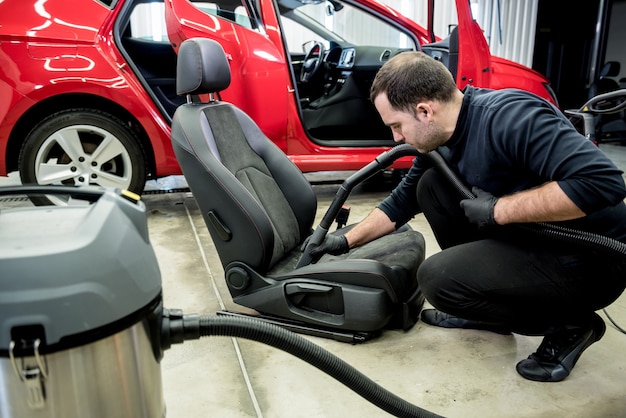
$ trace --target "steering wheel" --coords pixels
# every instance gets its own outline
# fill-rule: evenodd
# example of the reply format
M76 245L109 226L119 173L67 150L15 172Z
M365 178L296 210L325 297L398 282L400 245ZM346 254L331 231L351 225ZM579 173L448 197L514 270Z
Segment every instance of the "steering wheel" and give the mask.
M301 69L300 80L302 82L308 82L319 69L323 61L325 48L321 42L315 42L312 47L306 55Z

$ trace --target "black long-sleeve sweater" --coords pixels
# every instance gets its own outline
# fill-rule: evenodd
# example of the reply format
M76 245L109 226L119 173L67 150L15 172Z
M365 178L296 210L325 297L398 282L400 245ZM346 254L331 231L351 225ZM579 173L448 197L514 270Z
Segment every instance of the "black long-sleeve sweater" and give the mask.
M561 223L565 226L604 235L626 243L626 207L623 201L626 196L626 188L621 172L604 152L578 132L564 114L550 103L527 92L512 89L493 90L470 87L465 88L463 102L455 129L450 139L438 150L448 164L470 188L476 186L497 196L503 196L540 185L550 181L556 181L565 193L587 216L581 219ZM416 199L415 188L423 172L432 166L428 159L418 155L404 179L379 206L399 227L421 211Z

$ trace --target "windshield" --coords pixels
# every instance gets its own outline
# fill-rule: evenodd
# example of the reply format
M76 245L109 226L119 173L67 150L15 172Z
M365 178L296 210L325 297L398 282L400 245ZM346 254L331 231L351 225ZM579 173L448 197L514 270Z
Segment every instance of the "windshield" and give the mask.
M290 52L303 52L303 44L312 41L318 41L323 43L326 48L331 48L331 41L342 46L349 45L355 45L382 46L413 49L417 49L416 44L412 37L398 28L379 18L347 3L341 3L337 1L328 1L315 4L306 4L294 9L283 9L281 20Z

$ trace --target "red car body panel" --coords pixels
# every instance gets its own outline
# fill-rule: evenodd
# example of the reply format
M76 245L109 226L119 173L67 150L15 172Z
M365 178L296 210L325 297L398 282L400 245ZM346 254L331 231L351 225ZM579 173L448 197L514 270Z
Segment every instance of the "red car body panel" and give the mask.
M545 77L538 72L515 62L497 57L491 57L491 64L490 66L493 77L491 78L490 87L494 89L500 89L514 86L519 89L531 91L537 94L535 90L537 85L545 84Z
M0 1L0 16L11 16L10 21L0 25L0 176L16 169L21 144L30 127L53 110L59 111L67 101L74 106L104 106L115 111L142 139L151 177L158 177L181 173L171 147L169 120L128 63L115 38L117 19L131 0L118 0L111 9L95 0L50 0L43 2L20 0ZM236 104L251 116L261 128L304 172L336 170L356 170L367 164L387 147L355 147L320 145L309 138L300 117L294 83L275 3L271 0L258 0L260 30L252 30L224 19L204 13L187 0L165 0L165 16L170 42L175 51L189 37L208 37L216 40L223 46L230 60L232 75L231 85L221 95L222 99ZM472 19L468 0L457 0L459 39L458 83L460 88L467 84L492 88L519 87L554 101L544 86L549 81L526 67L492 56L479 25ZM429 41L429 31L391 8L371 0L357 0L357 4L409 32L421 45ZM396 169L410 166L410 159L404 158L395 163Z
M20 119L31 125L37 122L29 117L28 111L52 98L62 98L74 94L101 98L122 105L138 122L151 140L157 176L180 174L180 168L171 148L170 127L133 72L129 70L113 41L113 26L119 7L111 11L96 1L76 2L81 8L68 7L68 2L61 0L53 0L41 3L36 8L34 2L23 2L14 0L0 3L0 16L11 16L10 26L2 25L0 36L0 61L3 74L0 78L0 97L11 97L10 102L0 101L0 175L7 175L9 171L16 170L19 142L10 143L9 139Z

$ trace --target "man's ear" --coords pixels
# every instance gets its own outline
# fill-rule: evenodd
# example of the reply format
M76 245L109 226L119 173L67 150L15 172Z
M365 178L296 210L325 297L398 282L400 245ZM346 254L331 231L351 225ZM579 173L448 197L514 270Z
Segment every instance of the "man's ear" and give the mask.
M433 110L431 106L427 103L425 102L421 102L416 105L416 117L420 120L425 120L423 119L429 120L432 118L433 114Z

